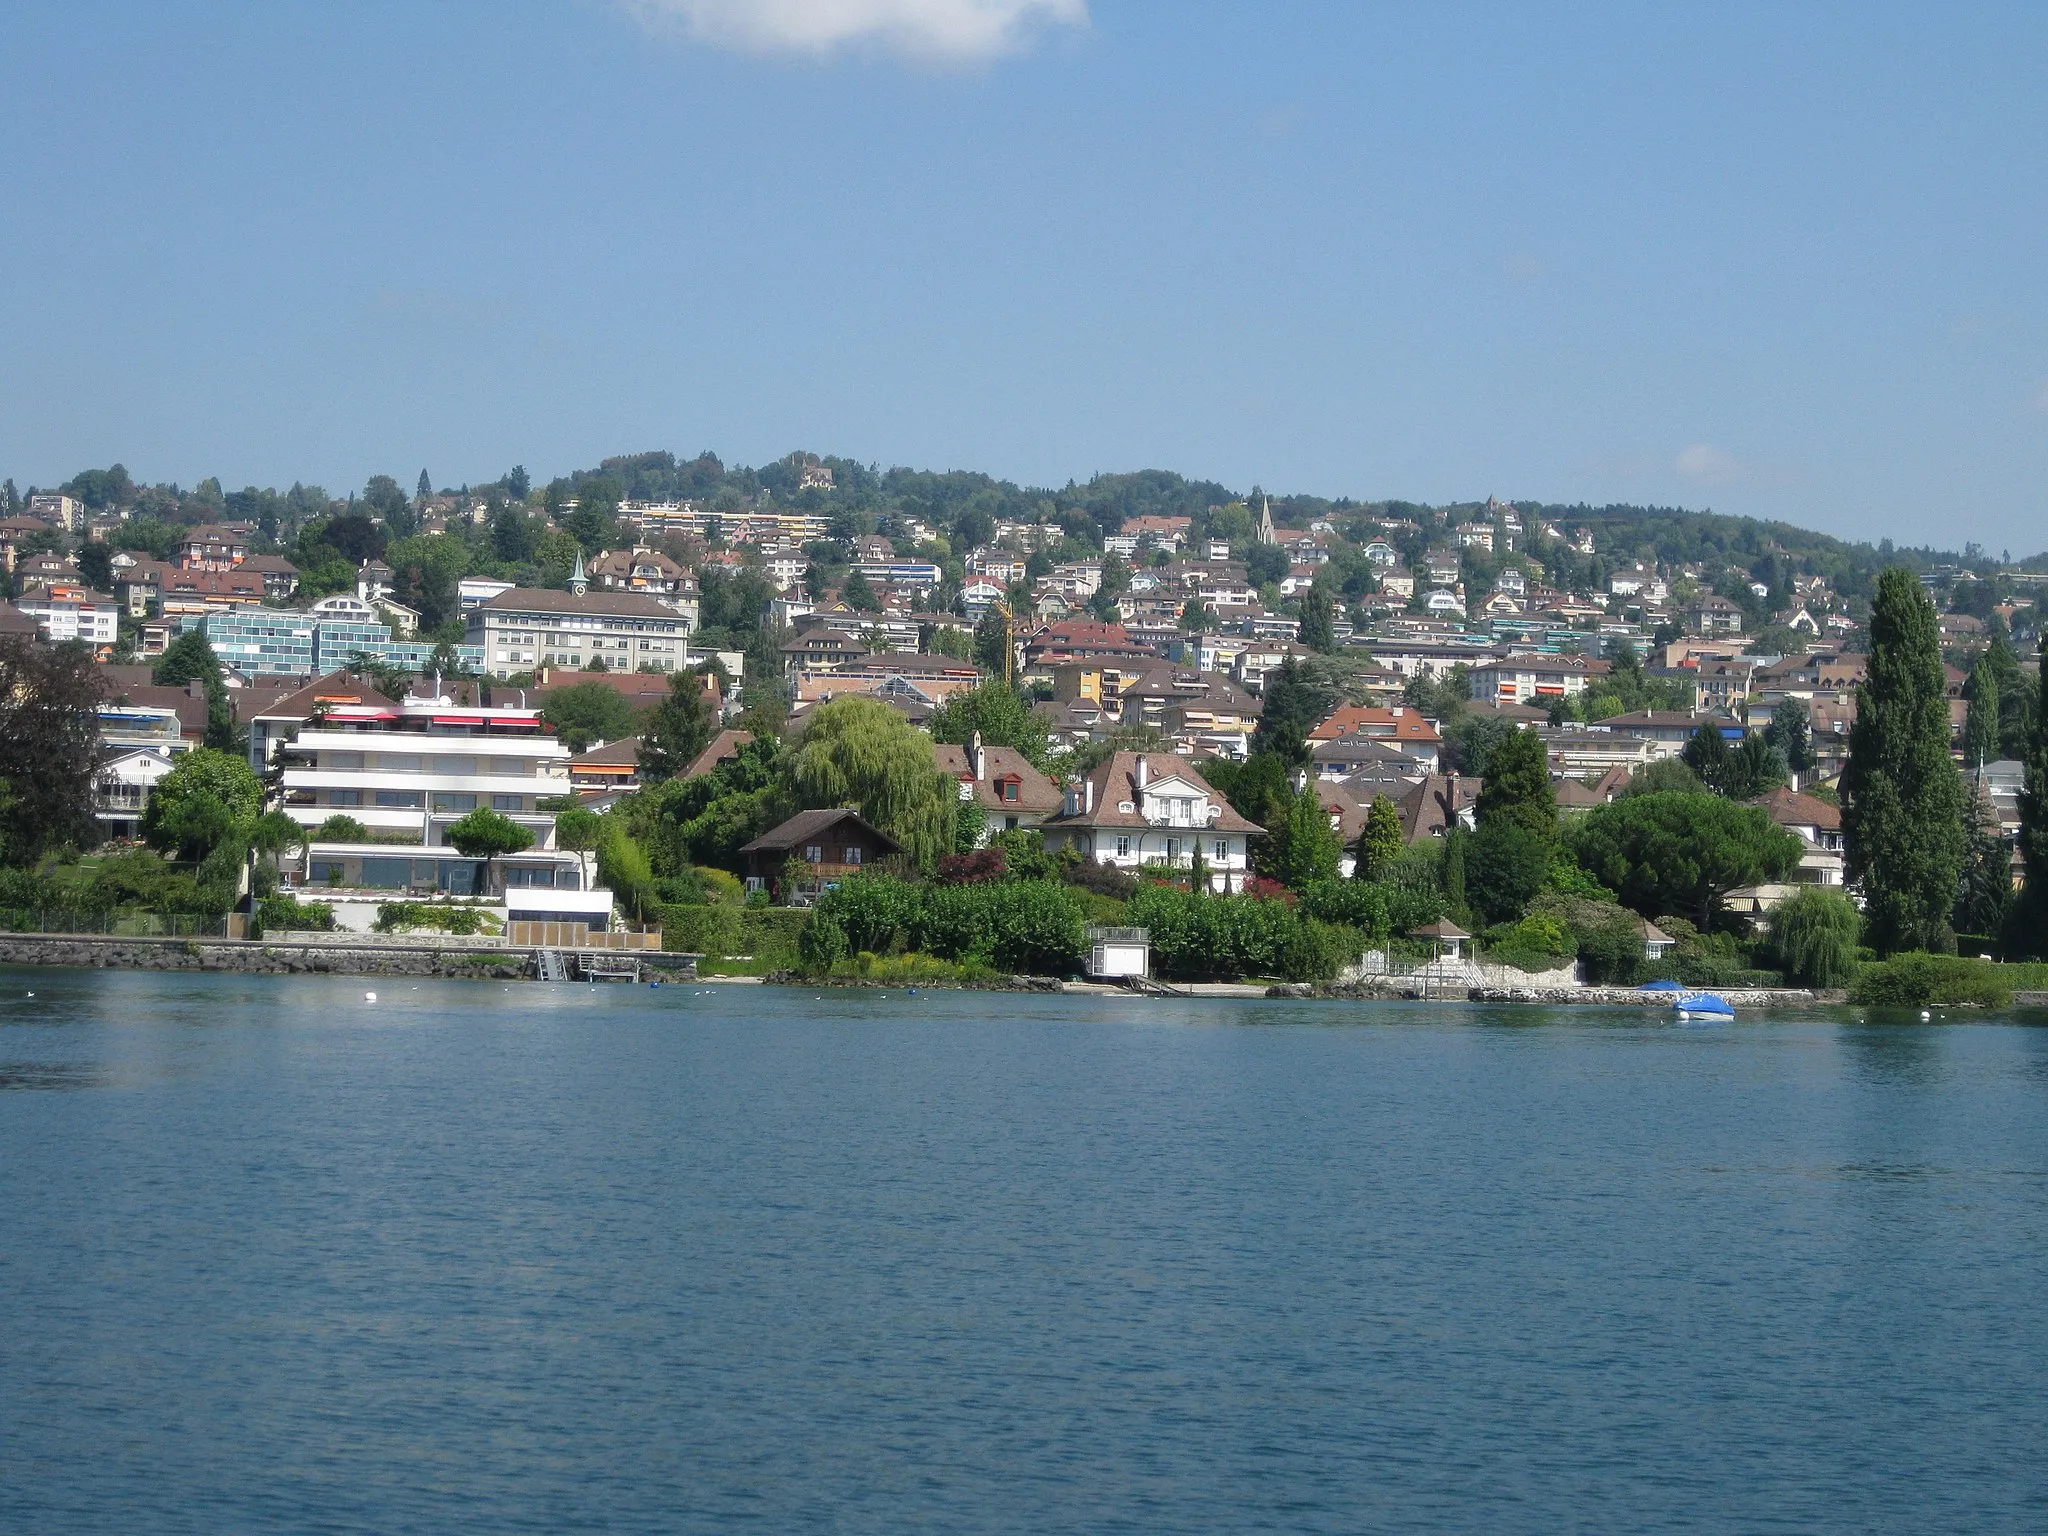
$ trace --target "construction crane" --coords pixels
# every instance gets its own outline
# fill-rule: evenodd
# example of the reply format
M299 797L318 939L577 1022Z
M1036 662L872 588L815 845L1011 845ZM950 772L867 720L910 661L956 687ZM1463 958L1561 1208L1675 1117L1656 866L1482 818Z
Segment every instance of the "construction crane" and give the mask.
M1002 678L1006 686L1014 686L1015 660L1015 617L1012 610L1005 601L999 599L990 604L990 611L1000 615L1004 624L1004 640L1002 662Z

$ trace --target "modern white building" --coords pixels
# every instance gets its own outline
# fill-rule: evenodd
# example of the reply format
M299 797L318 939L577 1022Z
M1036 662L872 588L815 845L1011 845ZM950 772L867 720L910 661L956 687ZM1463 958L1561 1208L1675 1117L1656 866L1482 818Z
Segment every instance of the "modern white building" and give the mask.
M593 592L582 596L567 591L514 588L467 612L469 644L482 647L484 670L497 679L545 667L587 670L637 671L644 669L666 672L684 665L690 620L650 596L631 592Z
M1087 860L1134 872L1152 866L1191 870L1197 855L1207 869L1209 889L1218 892L1240 891L1249 873L1248 838L1264 831L1235 811L1187 761L1175 755L1119 751L1067 791L1062 809L1040 825L1048 852L1071 848Z
M401 702L332 703L280 748L285 812L309 830L344 814L361 824L374 843L312 840L305 849L307 885L469 896L503 894L510 919L608 923L611 892L587 889L581 857L553 846L553 813L541 803L572 795L567 748L548 732L538 710L458 706L449 699L409 697ZM533 833L533 849L490 862L462 856L446 842L448 827L478 808L494 809Z

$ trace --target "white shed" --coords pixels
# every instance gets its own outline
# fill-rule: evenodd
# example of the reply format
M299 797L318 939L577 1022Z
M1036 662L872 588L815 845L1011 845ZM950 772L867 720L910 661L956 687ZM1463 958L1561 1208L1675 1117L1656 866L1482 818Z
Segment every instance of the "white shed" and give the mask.
M1087 974L1092 978L1115 979L1132 976L1145 977L1149 975L1149 931L1143 928L1090 926L1087 930L1090 952Z

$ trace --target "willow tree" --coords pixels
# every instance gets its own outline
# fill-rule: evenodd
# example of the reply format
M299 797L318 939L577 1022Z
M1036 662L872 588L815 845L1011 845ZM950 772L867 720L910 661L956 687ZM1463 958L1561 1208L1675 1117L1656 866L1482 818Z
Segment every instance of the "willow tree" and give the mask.
M869 697L847 696L818 706L806 718L802 742L783 758L781 789L787 811L849 807L898 841L922 870L953 849L959 785L936 767L932 739L883 702Z
M1951 755L1949 713L1936 616L1918 577L1909 569L1894 567L1882 572L1870 623L1871 647L1867 681L1861 686L1842 787L1847 874L1862 885L1869 942L1883 954L1914 949L1953 952L1955 941L1949 918L1957 895L1966 853L1963 785Z

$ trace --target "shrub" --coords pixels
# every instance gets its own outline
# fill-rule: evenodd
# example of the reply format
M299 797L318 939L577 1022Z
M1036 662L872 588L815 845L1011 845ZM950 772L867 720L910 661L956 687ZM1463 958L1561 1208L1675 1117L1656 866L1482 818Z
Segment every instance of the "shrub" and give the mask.
M325 820L310 834L314 840L333 843L357 844L370 842L372 838L366 826L358 820L344 813L336 813Z
M1138 882L1132 875L1111 866L1088 861L1069 863L1063 870L1061 878L1068 884L1119 900L1128 901L1138 890Z
M975 884L1004 879L1008 873L1007 855L1001 847L990 847L945 856L939 860L934 877L940 884Z
M498 919L480 906L443 902L393 902L380 904L374 927L377 932L398 932L420 929L434 930L460 936L501 932L502 926Z
M1299 980L1328 979L1363 948L1357 930L1301 916L1281 900L1245 895L1226 897L1204 896L1162 887L1148 887L1127 903L1127 921L1149 929L1155 966L1164 975L1193 979L1235 979L1251 976L1281 976Z
M1850 1002L1865 1005L1923 1007L1931 1005L2004 1007L2012 1002L2013 982L2003 968L1981 960L1914 952L1859 968L1849 991Z
M949 960L975 959L1010 972L1065 974L1077 969L1085 947L1082 902L1077 893L1050 882L992 882L964 885L912 885L888 876L862 875L845 881L818 903L802 939L801 955L807 968L825 971L853 956L914 950Z
M287 895L275 895L263 899L258 905L255 938L271 932L296 931L331 931L334 926L334 911L330 904L318 902L301 902Z
M1788 978L1809 986L1836 987L1847 985L1855 969L1857 944L1862 925L1861 915L1846 894L1812 886L1796 893L1772 912L1769 931L1772 947Z

